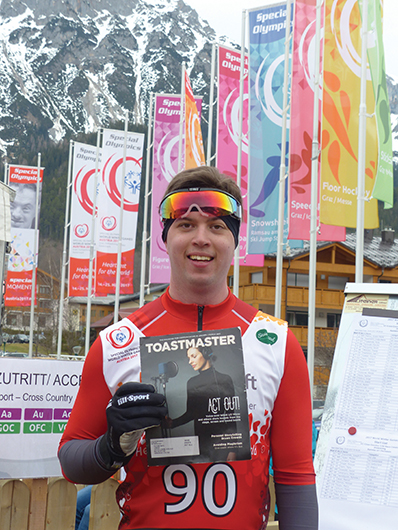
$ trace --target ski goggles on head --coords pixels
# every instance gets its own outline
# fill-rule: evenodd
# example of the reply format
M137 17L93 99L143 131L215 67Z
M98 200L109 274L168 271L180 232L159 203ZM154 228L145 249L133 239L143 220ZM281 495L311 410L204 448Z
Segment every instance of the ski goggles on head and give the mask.
M231 216L239 220L241 219L241 205L233 196L228 193L216 189L206 188L188 188L174 191L164 197L159 207L159 213L162 220L183 218L189 215L191 211L199 211L202 215L214 217Z

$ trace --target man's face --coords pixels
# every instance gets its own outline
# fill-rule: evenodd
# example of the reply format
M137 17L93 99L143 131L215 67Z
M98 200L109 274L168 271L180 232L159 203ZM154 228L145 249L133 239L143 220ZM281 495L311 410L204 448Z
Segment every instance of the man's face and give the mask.
M225 299L228 292L226 282L227 274L232 261L235 247L233 235L221 218L205 216L197 211L191 211L187 217L175 220L168 231L166 246L169 256L171 268L170 292L173 297L185 303L198 303L198 292L203 295L200 303L205 305L219 303Z
M23 188L21 189L17 189L15 199L14 201L10 203L11 215L11 226L19 228L31 228L33 220L35 217L35 210L36 194L34 190L27 188Z

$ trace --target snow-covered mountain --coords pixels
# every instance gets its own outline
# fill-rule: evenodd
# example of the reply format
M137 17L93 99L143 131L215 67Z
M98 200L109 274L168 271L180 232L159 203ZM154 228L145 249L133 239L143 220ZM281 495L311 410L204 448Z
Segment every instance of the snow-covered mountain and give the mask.
M211 43L216 40L216 33L182 0L1 0L0 11L0 150L36 130L48 129L51 140L58 141L68 133L89 132L111 120L124 120L128 109L131 122L145 123L150 92L176 93L180 90L181 62L185 62L191 74L194 91L200 95L206 93L210 77Z
M66 135L92 131L110 121L123 120L129 110L129 120L139 124L146 123L150 92L178 93L180 89L181 63L186 62L195 94L207 96L210 79L211 43L223 39L182 0L0 0L0 152L38 133L47 135L56 142ZM388 77L388 84L395 140L394 150L398 157L398 84Z

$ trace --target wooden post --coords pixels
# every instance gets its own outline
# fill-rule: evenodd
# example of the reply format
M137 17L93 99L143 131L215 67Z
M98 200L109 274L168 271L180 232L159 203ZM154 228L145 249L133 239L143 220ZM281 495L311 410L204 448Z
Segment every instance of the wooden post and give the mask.
M0 528L3 530L27 530L28 526L30 491L28 486L19 480L13 479L0 481Z
M45 530L46 507L47 503L47 478L38 478L34 479L26 479L25 482L30 487L31 493L30 501L29 520L28 530Z
M111 478L100 484L93 486L91 494L90 517L89 530L117 530L120 520L120 512L115 497L116 490L119 485L118 481Z

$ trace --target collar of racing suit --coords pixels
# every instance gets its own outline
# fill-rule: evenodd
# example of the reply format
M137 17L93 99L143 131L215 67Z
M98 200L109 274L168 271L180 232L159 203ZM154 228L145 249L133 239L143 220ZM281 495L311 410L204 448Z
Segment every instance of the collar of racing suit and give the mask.
M210 322L219 320L224 314L228 314L234 308L236 301L235 296L228 289L228 295L226 299L219 304L213 305L200 306L196 304L186 304L171 298L168 288L162 298L163 305L168 312L179 319L189 322L205 319L207 330ZM199 324L197 329L201 329L201 325Z

